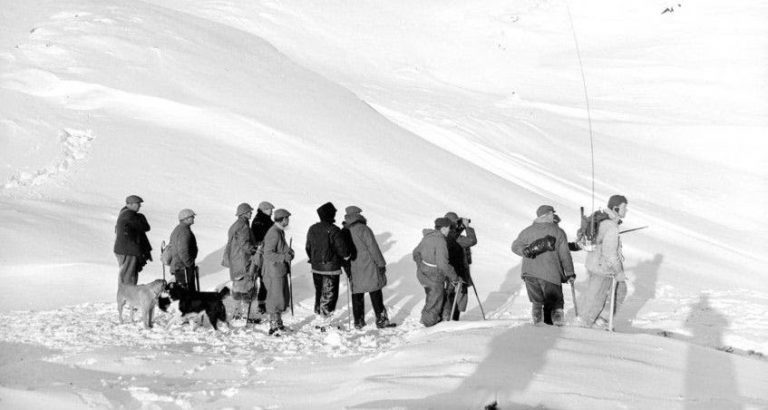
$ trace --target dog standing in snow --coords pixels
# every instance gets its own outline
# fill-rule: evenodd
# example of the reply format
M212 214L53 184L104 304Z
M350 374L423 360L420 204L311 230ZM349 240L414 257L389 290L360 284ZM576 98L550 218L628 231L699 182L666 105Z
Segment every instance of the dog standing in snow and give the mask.
M227 296L230 292L229 288L225 287L217 292L198 292L193 290L189 290L174 282L172 282L167 285L168 294L171 300L171 305L167 307L167 311L173 312L175 318L168 322L169 327L174 323L182 324L190 321L194 326L202 323L203 316L207 316L214 330L218 330L218 322L221 321L229 325L226 315L226 309L223 303L223 298Z
M142 311L142 321L145 328L151 328L152 324L153 310L157 303L160 293L163 292L166 286L166 282L160 278L150 283L139 285L135 285L119 283L117 294L117 306L120 324L124 323L123 316L123 308L127 303L131 308L130 318L132 323L134 322L134 308Z

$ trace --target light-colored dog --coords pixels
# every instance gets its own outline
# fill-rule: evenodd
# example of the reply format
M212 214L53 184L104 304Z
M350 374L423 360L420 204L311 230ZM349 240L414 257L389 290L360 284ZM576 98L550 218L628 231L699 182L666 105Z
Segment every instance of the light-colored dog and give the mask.
M145 328L151 328L152 324L153 310L157 304L159 295L164 291L166 284L165 280L157 279L150 283L139 285L119 284L117 294L117 306L120 323L124 323L122 314L123 308L127 303L131 307L141 310L142 314L142 321ZM134 309L131 309L130 317L132 324L134 321Z

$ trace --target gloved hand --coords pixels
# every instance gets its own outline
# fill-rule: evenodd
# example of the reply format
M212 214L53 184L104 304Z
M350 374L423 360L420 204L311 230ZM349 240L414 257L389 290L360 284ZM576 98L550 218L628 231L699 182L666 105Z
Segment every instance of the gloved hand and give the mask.
M384 275L386 272L386 266L381 266L383 267L378 267L378 272L380 275Z
M556 237L549 235L544 237L536 240L523 249L523 255L528 258L533 259L537 256L545 252L550 251L554 251L555 249Z
M576 276L577 275L573 274L571 275L566 277L566 281L570 284L573 284L575 282Z
M294 258L295 256L295 251L294 253L293 249L289 249L287 253L286 252L285 260L290 263Z

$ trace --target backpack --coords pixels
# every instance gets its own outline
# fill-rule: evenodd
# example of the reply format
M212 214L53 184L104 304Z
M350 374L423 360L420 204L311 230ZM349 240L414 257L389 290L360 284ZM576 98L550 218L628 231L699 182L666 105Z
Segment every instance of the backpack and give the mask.
M589 216L585 215L582 207L581 220L581 226L577 232L577 242L584 243L588 242L593 244L598 235L599 227L602 221L609 219L609 215L606 212L598 210Z
M174 252L172 244L169 243L168 245L164 247L161 253L161 262L165 265L170 266L172 262Z

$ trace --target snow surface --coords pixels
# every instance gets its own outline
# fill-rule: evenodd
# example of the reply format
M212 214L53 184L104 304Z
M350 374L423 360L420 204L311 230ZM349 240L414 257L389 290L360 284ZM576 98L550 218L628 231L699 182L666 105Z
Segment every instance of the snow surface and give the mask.
M763 269L768 263L768 166L768 4L755 0L571 2L549 0L425 1L227 1L6 0L0 8L0 353L0 408L480 408L495 401L503 408L768 408L768 277ZM115 301L114 221L126 195L142 195L156 258L161 240L167 240L182 207L196 210L202 287L210 290L229 279L219 262L236 204L266 200L293 212L289 234L299 250L318 206L330 199L339 209L352 204L362 207L389 263L385 302L397 329L320 332L314 329L313 290L305 258L293 263L296 316L285 321L295 331L281 338L267 337L265 325L247 327L235 322L224 332L166 324L169 317L159 314L154 329L117 324ZM629 296L617 319L617 333L573 327L537 328L527 324L530 306L510 244L543 202L556 207L570 236L577 230L579 207L599 207L614 192L630 197L626 228L651 226L624 237ZM450 209L471 218L480 238L473 252L473 273L488 320L484 321L474 298L463 321L424 329L417 321L424 298L409 254L426 226ZM584 90L571 22L576 33L586 82L594 137L595 195L593 203L590 141ZM348 312L344 285L335 322L346 327ZM139 276L143 284L164 275L156 261ZM578 294L585 288L583 253L576 253ZM569 318L574 303L565 288Z

